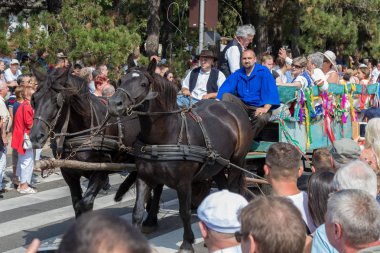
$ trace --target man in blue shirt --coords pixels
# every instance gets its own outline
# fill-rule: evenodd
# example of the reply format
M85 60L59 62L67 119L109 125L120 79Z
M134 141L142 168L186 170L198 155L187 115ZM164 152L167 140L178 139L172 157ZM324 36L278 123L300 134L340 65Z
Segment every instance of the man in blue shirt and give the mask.
M255 138L268 122L271 115L271 110L280 107L280 101L275 81L268 68L256 63L256 58L255 53L251 50L245 50L242 55L242 63L243 67L231 75L227 79L220 88L218 92L217 99L225 101L229 101L241 105L247 112L251 120L254 136Z

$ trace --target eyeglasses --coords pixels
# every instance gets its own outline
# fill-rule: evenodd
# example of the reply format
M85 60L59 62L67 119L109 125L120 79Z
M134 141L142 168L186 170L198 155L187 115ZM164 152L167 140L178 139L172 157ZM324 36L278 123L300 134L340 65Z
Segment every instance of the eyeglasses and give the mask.
M293 64L291 66L295 68L299 68L298 69L302 68L302 66Z
M242 233L238 231L234 233L235 238L237 242L241 243L243 237L247 236L247 235L251 233Z

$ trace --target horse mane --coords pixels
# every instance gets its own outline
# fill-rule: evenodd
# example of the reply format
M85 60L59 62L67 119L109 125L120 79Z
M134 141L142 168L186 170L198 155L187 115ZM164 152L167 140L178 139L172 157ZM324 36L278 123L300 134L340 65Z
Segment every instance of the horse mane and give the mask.
M158 95L155 100L155 101L161 108L165 108L169 111L178 109L177 100L178 89L176 85L169 81L165 78L155 73L151 74L150 74L146 71L145 73L149 80L151 84L152 90L158 93Z

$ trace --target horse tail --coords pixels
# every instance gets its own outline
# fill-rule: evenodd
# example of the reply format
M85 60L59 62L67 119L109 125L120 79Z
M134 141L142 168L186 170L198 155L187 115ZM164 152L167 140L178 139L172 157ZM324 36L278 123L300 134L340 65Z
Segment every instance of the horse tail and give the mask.
M115 195L114 200L117 202L121 201L123 196L124 196L135 182L137 178L137 171L132 171L134 172L129 173L127 177L123 183L120 186Z

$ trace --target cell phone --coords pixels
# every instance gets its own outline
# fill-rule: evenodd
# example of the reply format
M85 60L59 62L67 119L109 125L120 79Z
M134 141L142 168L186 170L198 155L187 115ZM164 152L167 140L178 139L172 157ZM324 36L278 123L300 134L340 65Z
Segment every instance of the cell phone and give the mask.
M365 134L366 130L367 122L359 122L359 137L361 138L365 138Z

